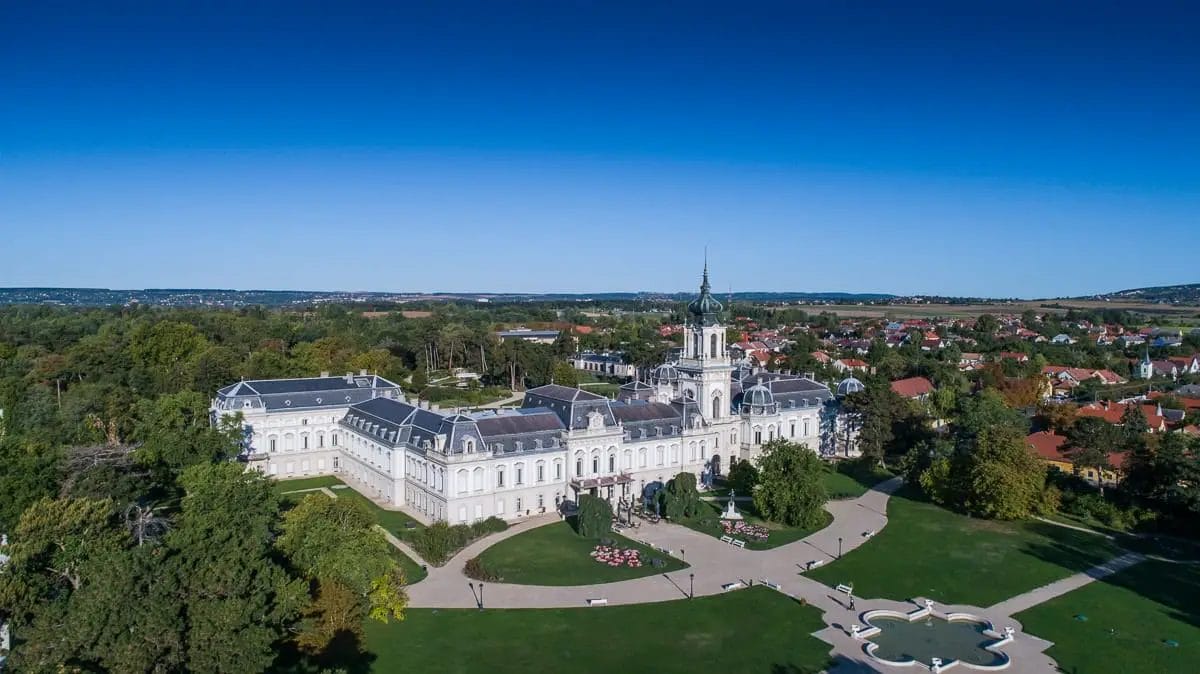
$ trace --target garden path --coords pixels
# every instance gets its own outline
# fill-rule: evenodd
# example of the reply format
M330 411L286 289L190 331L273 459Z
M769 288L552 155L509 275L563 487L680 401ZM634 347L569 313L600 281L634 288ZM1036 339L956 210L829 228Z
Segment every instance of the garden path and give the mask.
M645 603L681 599L693 591L700 596L721 593L729 583L769 582L788 585L788 591L818 605L830 591L823 585L798 575L810 561L825 563L835 558L840 545L843 553L855 549L886 524L886 504L890 496L903 482L895 477L874 487L859 498L826 503L826 509L834 518L829 526L799 541L763 552L736 548L716 538L685 527L667 523L644 524L635 533L625 532L629 537L683 559L691 565L689 569L620 582L577 586L545 586L486 583L485 606L503 608L549 608L586 606L589 599L605 599L609 605ZM440 568L430 568L428 578L408 588L410 606L434 608L475 608L476 599L463 572L463 563L497 542L527 530L559 520L555 514L524 521L501 533L490 535L468 546Z

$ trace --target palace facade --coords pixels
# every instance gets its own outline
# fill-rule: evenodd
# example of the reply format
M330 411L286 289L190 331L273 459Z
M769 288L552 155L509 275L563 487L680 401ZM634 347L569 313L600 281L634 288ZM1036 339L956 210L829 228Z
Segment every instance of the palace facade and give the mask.
M760 372L733 364L728 354L720 303L712 296L706 267L698 297L689 304L682 357L655 369L648 382L634 381L622 386L615 401L580 389L550 384L527 391L521 408L466 413L408 400L394 382L363 372L334 377L239 382L219 390L211 408L214 417L242 413L245 432L243 459L252 467L279 478L336 474L369 497L437 521L470 522L492 516L509 519L545 512L586 492L614 500L636 498L650 483L664 483L680 472L692 472L700 482L723 472L736 461L756 459L766 442L783 437L825 454L850 454L851 431L832 390L808 376ZM838 392L854 385L843 382Z

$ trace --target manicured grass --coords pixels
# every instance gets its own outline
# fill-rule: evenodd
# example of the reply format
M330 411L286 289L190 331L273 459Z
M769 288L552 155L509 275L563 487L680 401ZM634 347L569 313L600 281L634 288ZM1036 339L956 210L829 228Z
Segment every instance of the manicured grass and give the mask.
M830 524L832 516L822 510L823 519L819 526L812 528L790 527L782 524L766 521L759 516L752 503L739 501L735 505L746 523L764 526L770 530L768 538L764 541L754 540L739 536L734 537L746 540L746 548L752 550L767 550L794 542L824 528ZM700 516L675 522L699 532L719 538L725 534L720 523L720 516L726 508L727 501L704 501L703 505L709 510Z
M1093 674L1122 674L1126 672L1195 673L1200 652L1200 566L1147 561L1015 615L1027 632L1054 642L1048 653L1063 671ZM1177 646L1167 645L1167 641L1177 642ZM1086 616L1086 622L1075 616Z
M377 504L350 488L333 490L338 497L352 499L363 502L375 515L378 524L399 537L404 532L424 528L421 523L403 512L383 509Z
M274 487L276 493L283 494L288 492L315 489L323 487L327 488L337 485L343 485L342 481L333 476L319 476L315 477L283 480L276 480Z
M875 537L839 560L806 575L826 584L853 583L856 596L904 600L920 596L950 603L965 603L984 607L1091 567L1121 554L1116 545L1100 536L1072 530L1037 521L1011 523L972 519L918 499L921 498L907 489L889 499L887 526Z
M384 625L368 620L366 627L366 648L375 657L369 666L376 672L410 671L455 674L526 674L530 672L653 672L660 674L707 672L815 673L828 666L830 646L809 635L824 627L818 610L766 588L757 587L721 595L660 603L613 607L531 610L449 610L409 609L406 621Z
M605 537L614 539L618 547L639 549L643 566L634 569L626 566L612 567L596 561L589 555L600 541L579 536L567 521L562 521L538 527L504 540L486 549L480 556L486 567L506 583L537 585L578 585L614 582L680 570L688 566L672 557L614 533ZM651 559L662 559L667 565L662 568L654 568Z

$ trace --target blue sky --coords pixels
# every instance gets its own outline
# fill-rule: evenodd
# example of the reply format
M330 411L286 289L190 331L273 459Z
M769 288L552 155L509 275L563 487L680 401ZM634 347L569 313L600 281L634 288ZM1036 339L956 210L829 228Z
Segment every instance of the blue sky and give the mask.
M0 285L488 291L680 290L695 287L705 244L709 247L714 285L721 290L867 291L1004 296L1058 296L1196 280L1200 217L1200 43L1192 33L1200 15L1192 3L560 2L316 3L7 2L0 5L0 241Z

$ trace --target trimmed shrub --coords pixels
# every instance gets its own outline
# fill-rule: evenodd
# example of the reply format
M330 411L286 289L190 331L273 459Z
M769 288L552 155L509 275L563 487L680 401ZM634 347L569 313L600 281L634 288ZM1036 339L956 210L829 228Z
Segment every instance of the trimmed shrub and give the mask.
M498 582L502 579L496 573L487 567L483 560L478 557L475 557L468 560L464 567L464 574L470 578L481 581Z
M580 497L578 513L576 517L576 533L586 538L600 538L611 531L613 513L610 504L605 499L585 494Z

